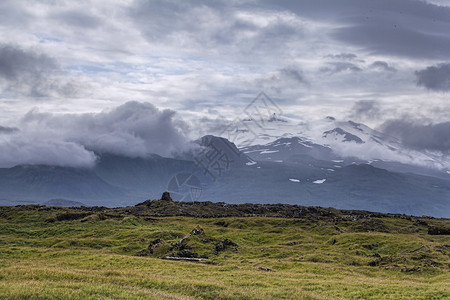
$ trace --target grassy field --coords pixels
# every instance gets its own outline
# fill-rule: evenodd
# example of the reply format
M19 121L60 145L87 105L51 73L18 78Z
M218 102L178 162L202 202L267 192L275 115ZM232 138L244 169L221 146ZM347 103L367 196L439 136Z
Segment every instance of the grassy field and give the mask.
M450 235L429 235L429 228L449 228L450 220L400 216L359 218L334 210L333 215L321 217L312 215L298 218L248 217L195 218L182 216L164 217L137 216L130 213L130 209L107 209L89 210L32 206L0 207L0 299L251 299L450 299ZM210 258L203 262L173 261L157 258L166 254L171 255L182 248L190 249L198 255ZM191 237L178 244L196 225L204 229L204 234ZM216 245L227 238L238 245L217 251ZM152 254L146 250L154 239L163 240ZM163 245L181 245L175 249L167 249Z

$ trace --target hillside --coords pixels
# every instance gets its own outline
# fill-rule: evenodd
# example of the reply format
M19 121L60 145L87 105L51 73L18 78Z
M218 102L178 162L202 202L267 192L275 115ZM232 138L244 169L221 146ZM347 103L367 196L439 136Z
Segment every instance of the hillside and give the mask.
M192 203L155 200L124 208L89 207L71 208L36 206L0 207L0 299L34 298L45 299L113 298L118 299L281 299L380 299L444 299L450 297L448 283L450 279L450 220L433 218L298 206L282 204L251 204L231 205L222 203L200 202ZM178 262L160 258L176 257Z

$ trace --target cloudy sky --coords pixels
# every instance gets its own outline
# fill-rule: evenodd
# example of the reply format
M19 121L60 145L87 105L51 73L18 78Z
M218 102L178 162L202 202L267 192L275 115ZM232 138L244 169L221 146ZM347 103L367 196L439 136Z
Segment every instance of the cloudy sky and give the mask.
M394 132L404 139L405 145L415 148L450 151L450 1L444 0L303 0L280 1L264 0L189 1L137 0L58 1L48 0L2 0L0 4L0 165L11 165L22 162L45 163L59 156L63 161L69 152L76 159L74 165L84 165L93 162L92 150L115 148L113 152L144 156L148 152L166 154L167 149L177 148L208 126L219 124L241 112L262 90L280 106L286 116L301 120L310 120L332 115L339 119L349 119ZM130 143L134 144L133 153L129 153Z

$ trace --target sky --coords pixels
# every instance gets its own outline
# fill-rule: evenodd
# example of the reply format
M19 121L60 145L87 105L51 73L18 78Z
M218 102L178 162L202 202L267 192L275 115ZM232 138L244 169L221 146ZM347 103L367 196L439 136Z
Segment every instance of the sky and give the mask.
M10 166L21 163L52 163L60 165L89 166L95 162L94 151L105 151L132 156L144 156L154 153L167 156L175 149L182 149L189 140L225 124L239 114L262 91L277 103L286 117L304 121L319 119L329 115L344 120L350 119L396 135L410 148L450 152L450 0L417 0L288 0L284 1L266 0L189 1L135 0L60 1L52 0L2 0L0 4L0 166Z

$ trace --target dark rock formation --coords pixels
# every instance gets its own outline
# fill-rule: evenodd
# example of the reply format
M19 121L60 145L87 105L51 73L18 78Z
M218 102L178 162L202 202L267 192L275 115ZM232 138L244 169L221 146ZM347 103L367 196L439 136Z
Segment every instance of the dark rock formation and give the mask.
M188 258L197 259L207 259L212 255L217 255L221 252L229 250L237 250L238 244L229 239L225 239L221 241L213 237L206 235L204 229L197 225L189 234L177 242L167 242L160 238L151 241L147 249L145 249L137 253L138 256L150 256L168 259L170 258L176 260L184 260Z
M165 201L171 201L171 202L173 201L171 197L169 192L163 192L163 193L160 200Z
M431 235L450 235L450 228L444 227L437 227L429 226L428 229L428 234Z

